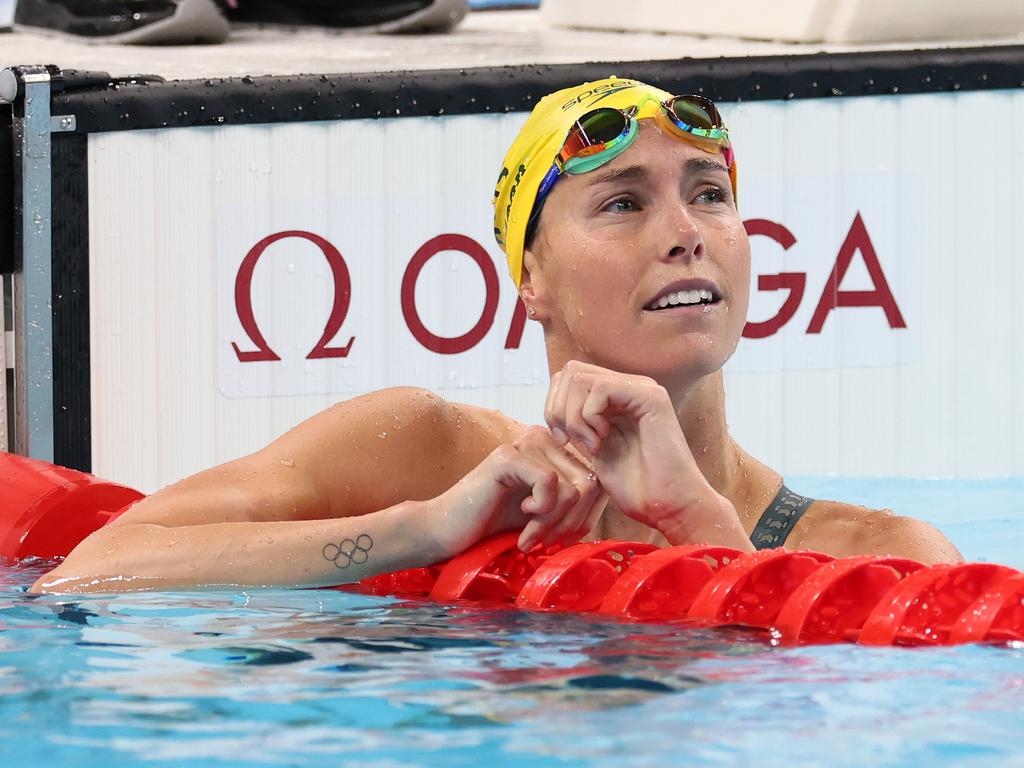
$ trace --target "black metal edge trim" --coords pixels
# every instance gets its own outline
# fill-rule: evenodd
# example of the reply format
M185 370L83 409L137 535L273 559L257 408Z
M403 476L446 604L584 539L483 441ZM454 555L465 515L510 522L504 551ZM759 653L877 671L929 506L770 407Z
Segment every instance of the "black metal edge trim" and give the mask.
M51 162L52 172L52 262L54 458L56 464L87 472L91 471L91 391L90 368L88 143L87 135L54 134L52 138Z
M641 79L674 92L698 92L723 102L1024 88L1024 45L1002 46L780 56L527 66L366 74L278 76L158 82L114 83L102 88L69 89L54 97L53 114L75 114L79 133L156 128L497 112L528 111L543 94L567 85L614 75Z
M14 269L16 240L14 221L15 210L14 201L15 180L14 167L15 158L13 128L13 113L10 104L0 104L0 273L11 273Z

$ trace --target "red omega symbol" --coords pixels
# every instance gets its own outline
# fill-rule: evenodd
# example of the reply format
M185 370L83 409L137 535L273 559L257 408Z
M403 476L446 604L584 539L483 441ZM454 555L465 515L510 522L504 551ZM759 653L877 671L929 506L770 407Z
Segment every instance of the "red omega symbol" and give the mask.
M430 351L441 354L458 354L471 349L484 338L494 322L498 304L500 287L497 273L492 260L480 244L467 236L456 234L441 234L426 242L413 256L404 274L401 289L401 305L407 326L420 344ZM485 304L479 319L472 329L459 337L443 337L435 334L426 328L421 319L415 304L415 288L420 272L429 260L439 253L447 250L458 251L472 257L480 270L485 282Z
M287 238L298 238L310 241L320 249L331 268L334 284L334 302L322 336L305 359L347 358L355 337L342 347L328 347L328 343L341 329L349 308L351 296L351 282L349 272L341 254L329 241L314 233L304 231L290 230L269 235L253 246L243 259L236 277L234 294L236 311L244 332L258 349L247 352L241 351L237 343L232 342L232 346L240 362L277 361L281 358L271 349L260 330L253 314L251 289L254 270L265 250L274 243Z

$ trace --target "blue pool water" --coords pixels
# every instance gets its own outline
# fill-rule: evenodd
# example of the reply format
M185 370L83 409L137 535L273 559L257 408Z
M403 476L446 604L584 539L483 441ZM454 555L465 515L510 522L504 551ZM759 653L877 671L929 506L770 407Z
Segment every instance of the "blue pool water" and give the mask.
M932 649L867 649L850 645L780 650L739 631L684 630L666 625L628 625L590 618L403 603L330 591L148 593L76 599L30 598L24 592L43 565L0 566L0 766L357 766L365 768L424 766L859 766L1024 766L1024 648L976 646ZM790 478L791 487L803 493L885 506L930 520L946 530L968 558L1024 567L1024 481L876 481Z

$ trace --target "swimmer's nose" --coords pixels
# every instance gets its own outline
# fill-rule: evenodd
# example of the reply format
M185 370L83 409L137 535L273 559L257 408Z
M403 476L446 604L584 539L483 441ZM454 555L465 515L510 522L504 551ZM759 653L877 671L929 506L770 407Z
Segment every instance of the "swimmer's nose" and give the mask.
M672 206L668 214L668 231L670 235L669 248L664 252L663 261L676 261L703 257L704 246L700 230L684 205Z

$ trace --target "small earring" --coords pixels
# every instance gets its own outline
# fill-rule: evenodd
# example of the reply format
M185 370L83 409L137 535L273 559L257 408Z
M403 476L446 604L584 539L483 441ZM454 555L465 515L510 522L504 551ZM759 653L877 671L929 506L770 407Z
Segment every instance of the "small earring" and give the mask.
M536 308L532 306L531 305L528 309L528 315L531 317L535 317L537 312Z

